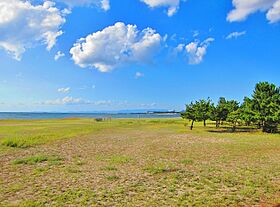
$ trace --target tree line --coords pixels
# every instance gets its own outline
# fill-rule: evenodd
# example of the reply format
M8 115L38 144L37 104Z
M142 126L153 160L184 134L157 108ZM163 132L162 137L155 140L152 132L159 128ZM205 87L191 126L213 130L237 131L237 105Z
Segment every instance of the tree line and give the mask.
M227 100L223 97L220 98L217 104L213 103L210 98L197 101L186 104L186 110L181 113L182 118L186 119L191 121L190 129L192 130L196 121L203 122L205 127L207 120L215 121L217 128L225 122L229 123L232 127L232 130L235 131L237 126L244 125L249 126L254 125L258 127L258 128L262 128L263 132L276 133L278 129L278 125L280 124L280 88L273 84L266 82L261 82L256 84L255 88L251 97L245 97L242 104L234 100Z

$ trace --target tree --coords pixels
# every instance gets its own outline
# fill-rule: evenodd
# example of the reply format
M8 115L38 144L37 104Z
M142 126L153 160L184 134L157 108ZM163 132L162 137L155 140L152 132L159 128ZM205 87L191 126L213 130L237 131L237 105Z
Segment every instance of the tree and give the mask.
M240 119L244 122L246 126L248 126L253 122L255 122L255 114L253 110L252 109L252 100L250 98L246 97L245 97L243 102L240 108Z
M210 116L211 120L216 121L216 127L219 127L220 124L227 120L228 115L232 112L235 111L239 108L239 106L238 102L233 100L229 101L228 101L223 97L221 97L218 102L217 106L213 105L213 103L211 107L210 108Z
M196 101L195 105L196 113L194 113L198 116L195 118L199 121L203 121L204 125L205 128L206 126L206 119L207 121L210 117L211 100L208 98L207 100L203 99L198 101Z
M196 107L194 103L193 105L192 101L190 104L186 104L186 111L181 113L181 117L184 119L187 119L192 121L190 129L192 130L193 128L194 122L195 122L197 117L196 113L196 109L195 109Z
M232 111L232 112L228 114L227 119L228 122L231 123L233 128L232 129L233 133L234 132L236 131L236 127L237 123L239 123L241 120L241 111L242 110L238 109L234 111Z
M213 102L210 107L210 118L211 120L216 122L216 128L220 127L219 126L220 119L219 115L218 106L217 108Z
M255 90L254 90L252 98L252 110L254 113L254 118L259 122L263 129L263 132L275 133L277 131L278 125L280 122L280 88L277 88L274 84L270 84L267 82L261 82L257 84L256 85Z

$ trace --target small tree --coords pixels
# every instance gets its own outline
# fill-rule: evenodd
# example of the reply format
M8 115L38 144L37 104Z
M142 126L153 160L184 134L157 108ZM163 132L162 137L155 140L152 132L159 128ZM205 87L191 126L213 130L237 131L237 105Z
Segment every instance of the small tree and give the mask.
M192 120L190 121L192 122L191 125L190 129L192 130L194 125L194 123L197 119L197 115L196 112L197 112L195 104L194 104L191 102L190 104L186 104L186 111L181 113L181 117L184 119Z
M220 123L220 120L218 108L212 103L210 107L210 118L211 120L216 122L216 128L218 128Z
M195 105L196 113L197 117L195 118L199 121L203 121L204 125L205 128L206 126L206 119L207 121L210 117L211 101L209 98L207 100L203 99L198 101L196 101Z
M211 120L216 121L216 127L219 127L220 124L227 120L228 115L232 112L237 110L239 107L239 106L238 102L233 100L229 101L228 101L223 97L221 97L218 102L217 106L216 106L212 104L210 108L210 116Z
M252 102L252 110L255 114L254 118L259 122L262 127L264 132L266 132L273 133L277 131L278 124L280 123L280 88L277 88L274 84L270 84L267 82L261 82L257 84L256 85L253 95Z
M241 118L241 110L238 109L238 110L232 112L228 114L227 120L230 124L231 122L232 127L232 131L234 132L236 131L236 127L239 122L240 122Z
M252 109L252 100L250 98L246 97L245 97L243 102L240 108L240 119L244 122L246 126L248 126L252 123L255 122L255 114L253 110Z

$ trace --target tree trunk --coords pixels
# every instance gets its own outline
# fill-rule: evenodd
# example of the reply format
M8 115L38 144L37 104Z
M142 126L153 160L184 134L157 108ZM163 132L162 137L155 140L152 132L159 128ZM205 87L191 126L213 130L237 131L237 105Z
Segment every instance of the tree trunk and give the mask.
M194 121L193 119L191 125L190 129L192 130L193 129Z
M204 127L206 127L206 120L204 120Z
M219 128L219 121L216 120L216 128Z
M236 123L234 123L232 130L232 132L235 132L236 130Z

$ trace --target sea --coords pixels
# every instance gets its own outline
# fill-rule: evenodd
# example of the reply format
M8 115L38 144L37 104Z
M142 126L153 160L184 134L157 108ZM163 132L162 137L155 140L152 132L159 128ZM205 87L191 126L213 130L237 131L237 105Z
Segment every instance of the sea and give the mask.
M114 119L129 118L138 118L142 119L149 118L176 118L180 117L180 113L51 113L19 112L0 112L0 119L17 119L22 120L51 119L57 119L78 118L110 118Z

